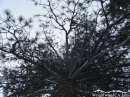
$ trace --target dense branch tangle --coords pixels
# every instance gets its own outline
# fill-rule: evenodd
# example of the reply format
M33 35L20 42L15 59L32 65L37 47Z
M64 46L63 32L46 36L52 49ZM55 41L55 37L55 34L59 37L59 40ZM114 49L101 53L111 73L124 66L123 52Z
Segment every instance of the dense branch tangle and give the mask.
M98 5L99 9L92 8L93 2L95 1L79 0L58 0L54 2L52 0L48 0L46 5L40 0L40 2L33 0L36 5L42 5L46 13L42 15L34 15L39 17L41 20L40 28L41 26L41 33L37 32L35 37L31 38L30 37L26 27L31 27L31 20L27 21L20 17L18 22L15 22L8 11L6 11L7 19L0 18L1 23L0 32L1 41L0 46L1 55L5 61L20 60L21 64L21 72L26 71L20 74L30 80L35 79L36 81L29 82L22 86L22 89L30 90L27 86L33 86L30 91L24 95L28 94L28 97L34 97L39 95L49 93L53 97L80 97L84 96L91 97L90 91L91 91L97 88L100 81L101 88L103 88L107 90L107 86L101 85L101 83L107 84L107 78L111 81L119 81L118 78L123 77L123 80L128 78L128 74L122 71L122 67L128 67L130 63L124 56L128 55L129 50L129 43L130 39L129 32L129 25L123 26L129 22L130 12L126 13L122 12L119 17L112 18L111 14L113 12L109 7L105 5L106 1L109 4L107 1L99 0L98 4L100 3L101 6ZM53 37L51 37L51 33L56 34L61 32L64 37L61 43ZM39 39L42 32L45 38ZM14 73L10 73L16 77ZM20 81L15 81L20 84ZM127 30L124 28L128 26ZM36 83L39 87L35 86ZM13 56L9 56L10 53ZM18 70L14 70L15 73ZM23 77L21 80L25 80ZM24 92L26 90L20 90ZM17 95L22 95L21 93ZM60 48L56 48L60 46ZM58 49L62 49L61 51ZM6 25L7 27L3 26ZM8 81L8 79L5 80Z

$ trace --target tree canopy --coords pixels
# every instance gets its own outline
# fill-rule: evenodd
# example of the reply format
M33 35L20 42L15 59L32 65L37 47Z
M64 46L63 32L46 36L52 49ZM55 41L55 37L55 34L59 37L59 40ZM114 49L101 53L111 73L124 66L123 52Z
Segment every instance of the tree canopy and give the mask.
M130 52L130 0L64 0L47 0L47 3L45 4L40 1L36 0L32 0L36 6L42 6L44 13L40 13L34 16L40 19L39 24L40 29L38 32L30 32L32 25L32 19L25 20L21 15L18 19L15 19L9 10L5 10L5 18L0 17L0 59L2 62L14 64L13 63L19 64L13 68L4 67L1 73L3 74L3 79L1 82L1 86L4 90L6 97L34 97L38 96L41 97L42 94L50 94L51 97L92 97L91 92L97 89L100 89L106 91L113 90L117 90L128 91L130 88L129 81L130 83ZM30 34L34 34L35 33L35 37L31 37ZM57 34L62 35L57 39Z

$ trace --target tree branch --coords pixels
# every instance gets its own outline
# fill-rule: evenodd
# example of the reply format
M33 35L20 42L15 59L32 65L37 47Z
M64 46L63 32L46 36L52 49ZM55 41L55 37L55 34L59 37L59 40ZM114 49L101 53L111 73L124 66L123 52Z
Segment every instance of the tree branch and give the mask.
M41 94L52 94L53 92L53 90L42 89L37 91L36 91L26 96L29 97L35 97L40 95Z
M99 74L91 77L80 79L82 80L78 80L75 82L80 83L82 83L94 80L98 78L111 77L113 75L117 75L116 76L120 73L114 73L116 74L111 73L109 74ZM125 72L123 73L128 74L130 72ZM123 77L121 74L119 77ZM129 76L125 77L126 78ZM104 69L104 71L105 71L105 70ZM113 76L113 77L114 77L115 76Z
M53 18L56 23L67 33L67 31L63 25L59 23L59 22L56 15L53 10L51 6L51 2L48 0L49 6L51 12L55 18Z
M112 76L109 74L98 74L98 75L86 78L79 80L75 81L78 83L81 83L94 80L98 78L104 77L107 76Z
M0 49L1 51L6 52L12 54L18 58L19 59L21 59L29 62L35 65L40 63L35 62L29 58L29 59L22 56L21 56L14 51L13 52L11 51L12 52L4 50L1 48ZM58 74L49 69L47 66L43 65L44 69L48 71L51 75L55 76L59 81L61 78Z
M111 51L120 47L121 46L125 45L129 40L130 42L130 35L127 39L120 44L115 46L112 48L108 50L103 51L100 53L96 55L89 60L84 63L84 65L83 65L72 75L71 79L72 79L76 78L79 74L81 72L89 66L91 62L92 62L99 57L100 57L104 55L110 51Z
M109 23L107 17L107 15L104 9L103 2L105 2L101 0L101 5L105 18L107 26L108 27L109 27Z
M49 44L57 56L58 57L65 63L65 59L64 61L63 58L60 56L52 45L48 38L47 37L46 33L44 32L46 38Z
M125 15L113 23L108 26L107 29L109 29L120 22L127 17L130 16L130 14L127 14Z
M76 93L83 96L88 97L93 97L92 94L83 92L84 91L77 90L77 92Z
M84 75L95 74L99 72L103 72L109 70L121 67L126 67L130 66L129 62L128 64L122 64L114 66L111 67L111 66L105 69L99 70L93 70L92 72L86 73L80 75L78 76L83 76L81 77L85 78Z

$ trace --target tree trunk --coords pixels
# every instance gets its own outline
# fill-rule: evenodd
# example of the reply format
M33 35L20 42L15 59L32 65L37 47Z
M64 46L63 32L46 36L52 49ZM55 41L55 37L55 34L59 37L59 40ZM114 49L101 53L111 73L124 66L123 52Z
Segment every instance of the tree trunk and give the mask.
M77 97L76 92L76 87L75 82L65 79L62 79L60 83L56 85L55 89L54 90L54 94L53 92L52 97Z

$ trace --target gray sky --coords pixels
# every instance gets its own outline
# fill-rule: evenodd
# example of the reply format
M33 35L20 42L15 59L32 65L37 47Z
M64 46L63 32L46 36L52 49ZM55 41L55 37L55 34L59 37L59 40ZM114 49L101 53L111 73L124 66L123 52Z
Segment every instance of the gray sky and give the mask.
M27 17L28 18L37 13L38 13L39 10L40 12L39 8L41 7L35 6L34 6L33 2L32 2L29 0L0 0L0 14L4 13L3 12L3 10L8 9L9 9L13 12L11 13L15 15L15 17L18 16L23 15Z

